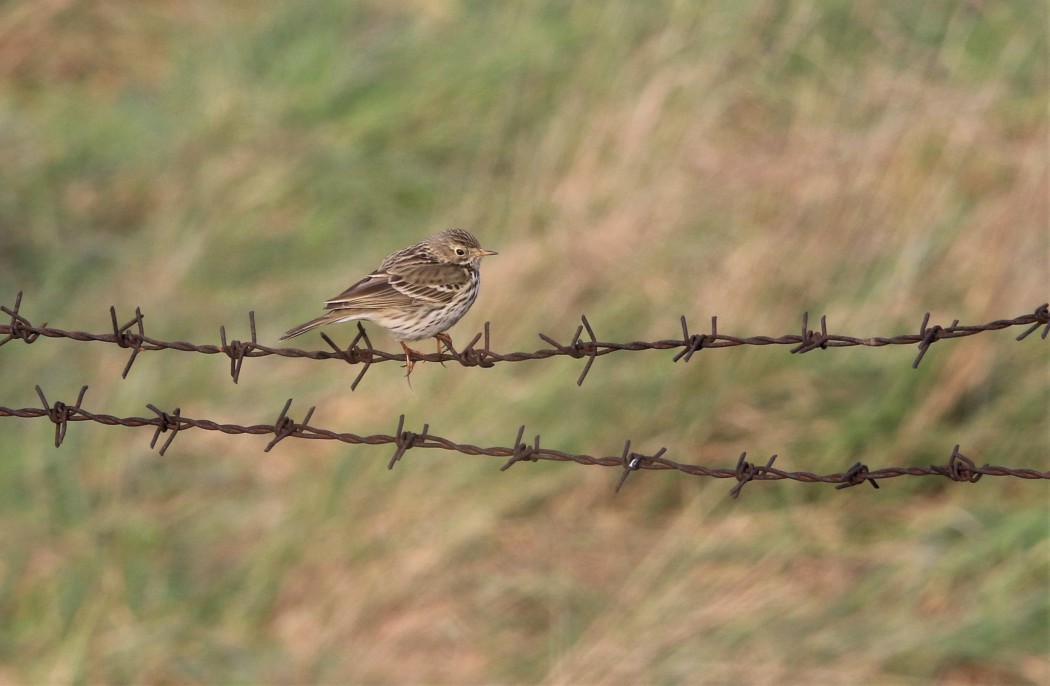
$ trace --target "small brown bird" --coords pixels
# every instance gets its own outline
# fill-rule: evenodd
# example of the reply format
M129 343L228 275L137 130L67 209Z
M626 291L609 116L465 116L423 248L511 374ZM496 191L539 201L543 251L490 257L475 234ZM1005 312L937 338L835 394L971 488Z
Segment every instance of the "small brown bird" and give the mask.
M479 265L482 257L498 254L494 251L482 249L476 238L467 231L453 228L439 233L419 243L390 254L375 271L325 303L326 314L283 333L281 340L297 336L321 325L354 320L369 320L387 330L401 344L406 356L407 376L411 374L414 364L410 355L412 351L405 343L432 337L437 338L439 354L443 343L451 346L451 339L444 332L458 322L474 303L479 289Z

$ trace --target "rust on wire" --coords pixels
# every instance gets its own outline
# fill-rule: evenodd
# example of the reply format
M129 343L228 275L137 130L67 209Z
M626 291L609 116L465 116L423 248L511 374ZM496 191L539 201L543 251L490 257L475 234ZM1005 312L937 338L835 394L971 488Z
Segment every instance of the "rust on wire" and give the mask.
M418 433L403 430L404 426L405 415L403 413L399 418L398 426L394 438L396 448L395 452L388 464L388 469L392 470L408 450L416 446L417 444L422 445L428 436L429 430L429 424L424 424L422 433Z
M930 313L926 311L920 328L919 335L921 339L919 342L919 351L912 365L913 369L917 369L922 360L933 343L940 339L944 330L939 324L927 329L927 327L930 317ZM957 325L957 319L955 323Z
M866 481L870 483L874 489L879 489L880 487L866 465L860 462L857 462L850 467L844 475L845 481L834 487L839 490L862 484Z
M320 335L335 352L338 357L351 365L363 362L363 367L351 385L351 391L355 390L373 362L373 356L377 352L373 347L362 323L358 320L357 325L358 332L345 351L341 348L323 331ZM365 346L363 350L357 346L362 340Z
M706 334L690 335L685 315L681 315L680 320L682 328L683 338L682 342L683 350L676 354L671 360L675 363L684 358L685 362L688 363L694 353L702 349L709 342L717 341L718 337L717 328L717 316L712 316L711 321L711 334Z
M121 417L94 413L81 406L88 387L82 388L75 404L71 407L61 402L49 403L42 389L36 386L42 406L17 409L0 407L0 417L47 418L56 426L55 445L60 446L70 422L89 421L109 426L148 427L155 429L149 447L154 448L161 433L172 432L159 452L164 454L176 434L191 428L234 435L269 435L273 437L263 450L268 451L284 439L333 440L352 445L395 445L395 453L388 466L393 467L409 449L442 449L468 455L480 455L506 459L503 470L520 461L555 461L620 469L620 476L616 488L620 489L631 473L646 470L674 470L690 476L737 480L737 485L729 494L738 496L744 484L755 481L792 480L804 483L826 483L845 488L867 482L878 488L877 480L906 476L936 476L972 483L984 476L1000 476L1034 480L1050 480L1050 472L1026 468L1010 468L987 464L979 467L955 447L946 465L888 467L873 470L858 461L845 472L822 475L802 471L792 472L773 467L776 454L763 466L750 465L742 454L734 467L715 467L677 462L666 457L665 447L651 456L631 451L631 441L625 441L621 455L596 456L563 452L540 445L540 435L530 447L522 441L526 427L520 427L512 447L483 447L459 443L431 433L427 423L420 433L405 430L405 417L401 415L395 435L362 435L338 432L308 424L316 407L311 407L302 423L296 423L287 415L293 401L287 401L274 423L245 426L183 416L177 407L171 415L147 404L156 417Z
M618 461L622 469L623 470L615 488L618 493L631 470L631 463L634 461L630 459L632 455L630 451L631 444L631 440L627 439L624 444L622 453Z
M604 344L599 344L592 328L585 315L581 315L581 323L577 328L570 343L566 346L560 344L550 337L542 333L537 335L543 340L554 347L557 352L551 354L562 354L578 359L588 354L589 358L577 380L577 385L581 386L591 368L596 357L599 353L599 347ZM585 328L590 338L590 342L581 342L581 334ZM605 344L607 353L620 348L617 344Z
M746 451L739 456L735 472L738 483L730 492L730 496L735 499L739 497L744 485L770 471L774 462L778 458L776 454L772 455L765 466L755 465L746 461Z
M460 363L463 367L479 366L485 368L494 366L494 362L489 358L490 352L490 322L485 322L482 332L477 333L465 347L461 352L457 352L452 346L447 346L454 359ZM484 348L476 348L477 343L484 337Z
M624 453L621 457L622 469L621 475L615 487L615 492L619 493L627 478L631 473L643 467L643 465L661 463L662 456L667 450L663 447L652 456L646 456L642 454L632 452L628 455L628 450L630 446L630 441L626 441Z
M37 385L35 389L42 404L46 415L55 425L55 448L60 447L65 437L69 420L81 411L81 404L88 388L85 384L81 389L75 404L72 408L60 401L56 401L53 405L49 404L41 387Z
M1029 314L979 325L960 326L957 320L947 327L929 326L930 313L925 315L918 334L906 334L889 337L858 338L828 332L826 317L822 317L819 332L808 329L808 313L804 315L801 334L739 337L718 333L717 317L711 317L711 333L691 334L684 315L679 318L683 338L651 341L609 342L599 341L589 320L583 315L570 342L565 345L542 333L537 336L553 348L504 353L491 350L489 322L485 323L483 333L476 334L462 351L451 349L437 353L412 352L413 361L456 362L465 367L491 367L498 363L545 359L558 356L588 359L576 382L582 386L597 357L619 351L678 350L671 361L689 360L698 350L744 346L791 345L791 352L802 353L812 350L854 346L875 347L918 344L920 348L912 367L917 367L934 342L1018 326L1030 327L1016 338L1022 340L1041 327L1043 340L1050 334L1050 306L1045 303ZM251 341L226 340L225 326L220 327L221 345L194 344L180 341L170 342L146 336L143 326L143 313L137 307L135 317L123 326L118 326L114 307L110 309L112 332L97 334L34 325L20 311L23 295L19 291L13 309L0 305L0 311L10 317L9 323L0 323L0 346L17 339L31 345L41 337L113 343L132 352L123 373L125 377L141 352L165 350L227 355L231 363L230 372L234 383L238 381L245 359L270 356L319 360L339 359L351 365L363 365L350 387L355 390L371 365L377 362L404 362L404 354L387 352L375 349L360 321L355 337L344 350L325 333L320 336L331 347L330 351L271 347L258 343L254 311L249 313Z
M159 455L163 456L165 452L172 442L180 428L180 408L176 407L171 415L159 409L152 404L147 404L147 408L156 413L159 420L156 425L156 429L150 443L150 448L153 449L161 433L172 431L159 451Z
M956 444L949 459L947 472L947 476L954 481L963 482L976 483L983 475L972 460L959 452L960 445ZM990 466L986 463L980 470L988 468Z
M16 296L15 303L13 310L4 306L0 306L0 311L10 316L11 320L10 324L6 326L6 337L0 341L0 347L12 340L17 339L22 340L28 344L34 343L41 334L37 330L29 321L19 313L23 292L19 291ZM47 324L45 321L40 328L46 328Z
M808 352L817 348L827 349L829 341L829 335L827 329L826 315L821 317L821 330L820 335L808 328L809 312L803 312L803 318L801 336L801 343L789 351L793 354L797 353L800 354Z
M122 378L126 378L132 366L142 349L144 337L143 315L140 308L136 307L136 316L131 320L122 326L118 326L118 323L115 306L110 306L110 313L116 345L122 348L132 348L132 352L122 372ZM128 330L134 325L137 325L138 333L132 333Z
M254 311L249 311L251 342L244 342L235 339L227 343L225 326L220 326L221 351L229 356L231 365L230 371L233 382L238 383L244 359L254 350L258 349L258 343Z
M287 437L295 435L300 436L304 435L304 431L309 429L309 423L317 406L311 406L306 415L302 423L298 424L287 415L287 413L293 401L290 397L286 402L277 419L274 424L274 437L267 445L264 449L264 452L268 452L280 441Z
M522 442L525 429L525 425L522 425L519 429L513 444L513 453L510 458L499 470L504 472L519 461L538 461L539 457L535 455L540 449L540 436L537 434L531 447Z
M1016 341L1021 341L1036 330L1041 326L1043 327L1041 338L1045 340L1050 332L1050 303L1045 303L1034 311L1035 322L1027 330L1016 337Z

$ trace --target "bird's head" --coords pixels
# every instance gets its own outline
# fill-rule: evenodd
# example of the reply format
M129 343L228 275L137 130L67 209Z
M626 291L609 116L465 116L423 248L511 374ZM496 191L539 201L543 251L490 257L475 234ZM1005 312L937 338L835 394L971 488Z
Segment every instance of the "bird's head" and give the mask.
M460 265L477 267L482 257L499 254L494 251L483 249L475 237L470 233L461 229L448 229L430 238L427 242L434 255L442 261Z

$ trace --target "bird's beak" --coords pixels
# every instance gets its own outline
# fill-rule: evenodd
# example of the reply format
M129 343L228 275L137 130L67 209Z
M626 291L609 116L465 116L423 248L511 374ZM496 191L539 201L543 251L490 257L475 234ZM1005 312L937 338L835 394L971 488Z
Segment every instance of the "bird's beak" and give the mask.
M496 255L499 254L495 251L478 248L475 252L476 256L480 257Z

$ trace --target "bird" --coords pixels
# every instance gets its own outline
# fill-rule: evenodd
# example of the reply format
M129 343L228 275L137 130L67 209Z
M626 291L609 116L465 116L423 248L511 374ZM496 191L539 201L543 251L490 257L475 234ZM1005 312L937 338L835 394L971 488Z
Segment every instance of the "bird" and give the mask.
M321 325L356 320L371 321L388 331L403 348L406 360L406 378L411 375L414 365L407 343L433 337L437 339L439 355L443 343L451 348L451 339L445 332L460 320L473 304L478 294L480 279L479 270L481 258L499 253L481 248L477 239L465 229L451 228L436 234L416 244L397 251L385 258L377 269L324 303L326 313L285 332L279 340L285 340L305 333Z

